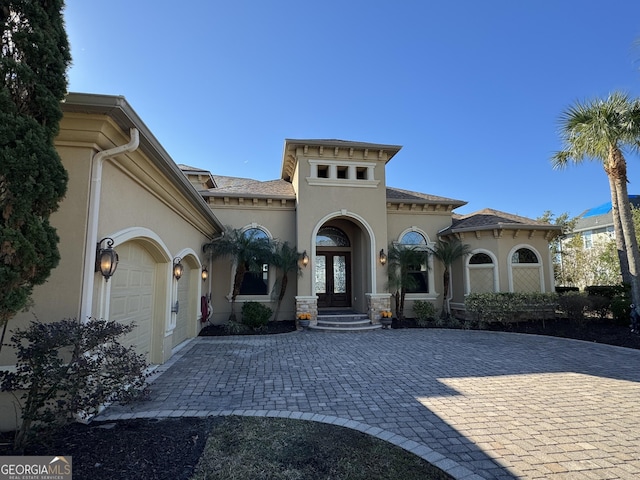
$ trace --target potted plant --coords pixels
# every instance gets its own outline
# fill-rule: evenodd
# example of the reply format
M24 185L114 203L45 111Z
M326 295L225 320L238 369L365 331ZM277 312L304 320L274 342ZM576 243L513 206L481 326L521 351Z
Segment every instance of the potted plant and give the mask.
M381 317L380 320L382 325L384 329L390 328L390 327L392 323L392 312L388 310L384 310L380 312Z
M309 327L312 316L311 313L301 313L297 315L298 321L299 326L305 329Z

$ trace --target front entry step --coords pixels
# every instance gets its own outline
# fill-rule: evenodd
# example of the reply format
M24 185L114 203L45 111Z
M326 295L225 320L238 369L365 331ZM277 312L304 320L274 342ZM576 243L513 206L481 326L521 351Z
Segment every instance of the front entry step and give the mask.
M382 325L373 325L366 314L350 313L324 313L320 312L317 318L317 325L308 327L312 330L320 331L343 332L358 332L375 330L380 329Z

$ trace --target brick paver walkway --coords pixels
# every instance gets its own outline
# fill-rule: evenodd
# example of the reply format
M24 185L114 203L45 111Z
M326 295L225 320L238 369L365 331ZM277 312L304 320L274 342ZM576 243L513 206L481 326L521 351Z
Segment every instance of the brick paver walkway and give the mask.
M152 386L152 400L130 406L111 406L97 418L101 420L143 417L198 416L231 414L294 417L337 424L361 430L402 446L461 479L498 478L618 479L640 479L640 351L541 336L456 330L418 329L377 331L366 333L326 333L308 332L252 337L202 337L195 339L158 370Z

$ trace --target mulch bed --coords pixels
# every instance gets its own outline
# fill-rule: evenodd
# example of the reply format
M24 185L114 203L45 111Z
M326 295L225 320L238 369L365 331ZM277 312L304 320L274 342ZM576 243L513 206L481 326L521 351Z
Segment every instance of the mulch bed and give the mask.
M165 420L139 419L114 422L95 422L88 425L72 424L47 437L42 437L25 451L25 455L59 455L72 456L74 480L170 479L174 480L187 479L192 475L196 464L203 451L207 435L219 419L178 418ZM628 326L618 325L610 321L588 320L583 324L560 319L543 322L523 322L506 326L494 325L488 329L557 336L640 349L640 336L630 333ZM295 321L271 323L261 331L248 331L243 334L275 334L295 331ZM12 433L0 434L0 456L14 454L11 449ZM207 326L200 334L204 336L229 335L223 326ZM417 328L416 321L409 319L400 322L395 318L392 328Z
M40 437L25 450L24 455L72 457L73 480L107 480L138 479L143 480L188 479L192 474L202 453L208 435L218 418L181 418L164 420L146 419L136 419L113 422L97 422L87 425L75 423L67 425L50 435ZM12 434L4 433L0 435L0 456L17 454L11 450Z
M269 322L265 327L258 329L247 329L240 332L230 333L224 325L214 325L210 324L206 326L200 331L199 336L227 336L231 334L236 335L253 335L276 334L287 333L296 331L296 324L294 320L287 321Z
M628 325L621 325L609 319L602 319L588 318L581 322L571 321L565 318L544 321L539 320L505 324L490 324L483 330L544 335L581 340L636 349L640 349L640 335L631 333ZM400 320L393 318L392 328L420 328L414 319ZM434 322L425 328L437 328Z

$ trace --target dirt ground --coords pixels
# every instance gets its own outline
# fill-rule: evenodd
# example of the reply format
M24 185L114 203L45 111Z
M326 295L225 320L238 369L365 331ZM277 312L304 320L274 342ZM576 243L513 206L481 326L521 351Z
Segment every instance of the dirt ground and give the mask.
M171 479L188 479L192 474L199 457L202 453L207 435L219 420L213 418L205 419L181 418L165 420L144 419L102 423L96 422L89 425L73 424L48 437L42 437L26 451L26 455L63 455L72 456L74 468L74 480ZM610 321L590 320L580 323L559 319L545 322L523 322L506 327L494 326L490 330L497 330L565 337L620 346L629 348L640 349L640 336L630 333L628 326L614 324ZM291 321L269 326L258 334L276 334L294 331L296 325ZM11 434L0 434L0 456L11 454ZM225 328L209 326L203 330L202 335L227 335ZM414 320L401 322L395 320L393 328L418 328Z

